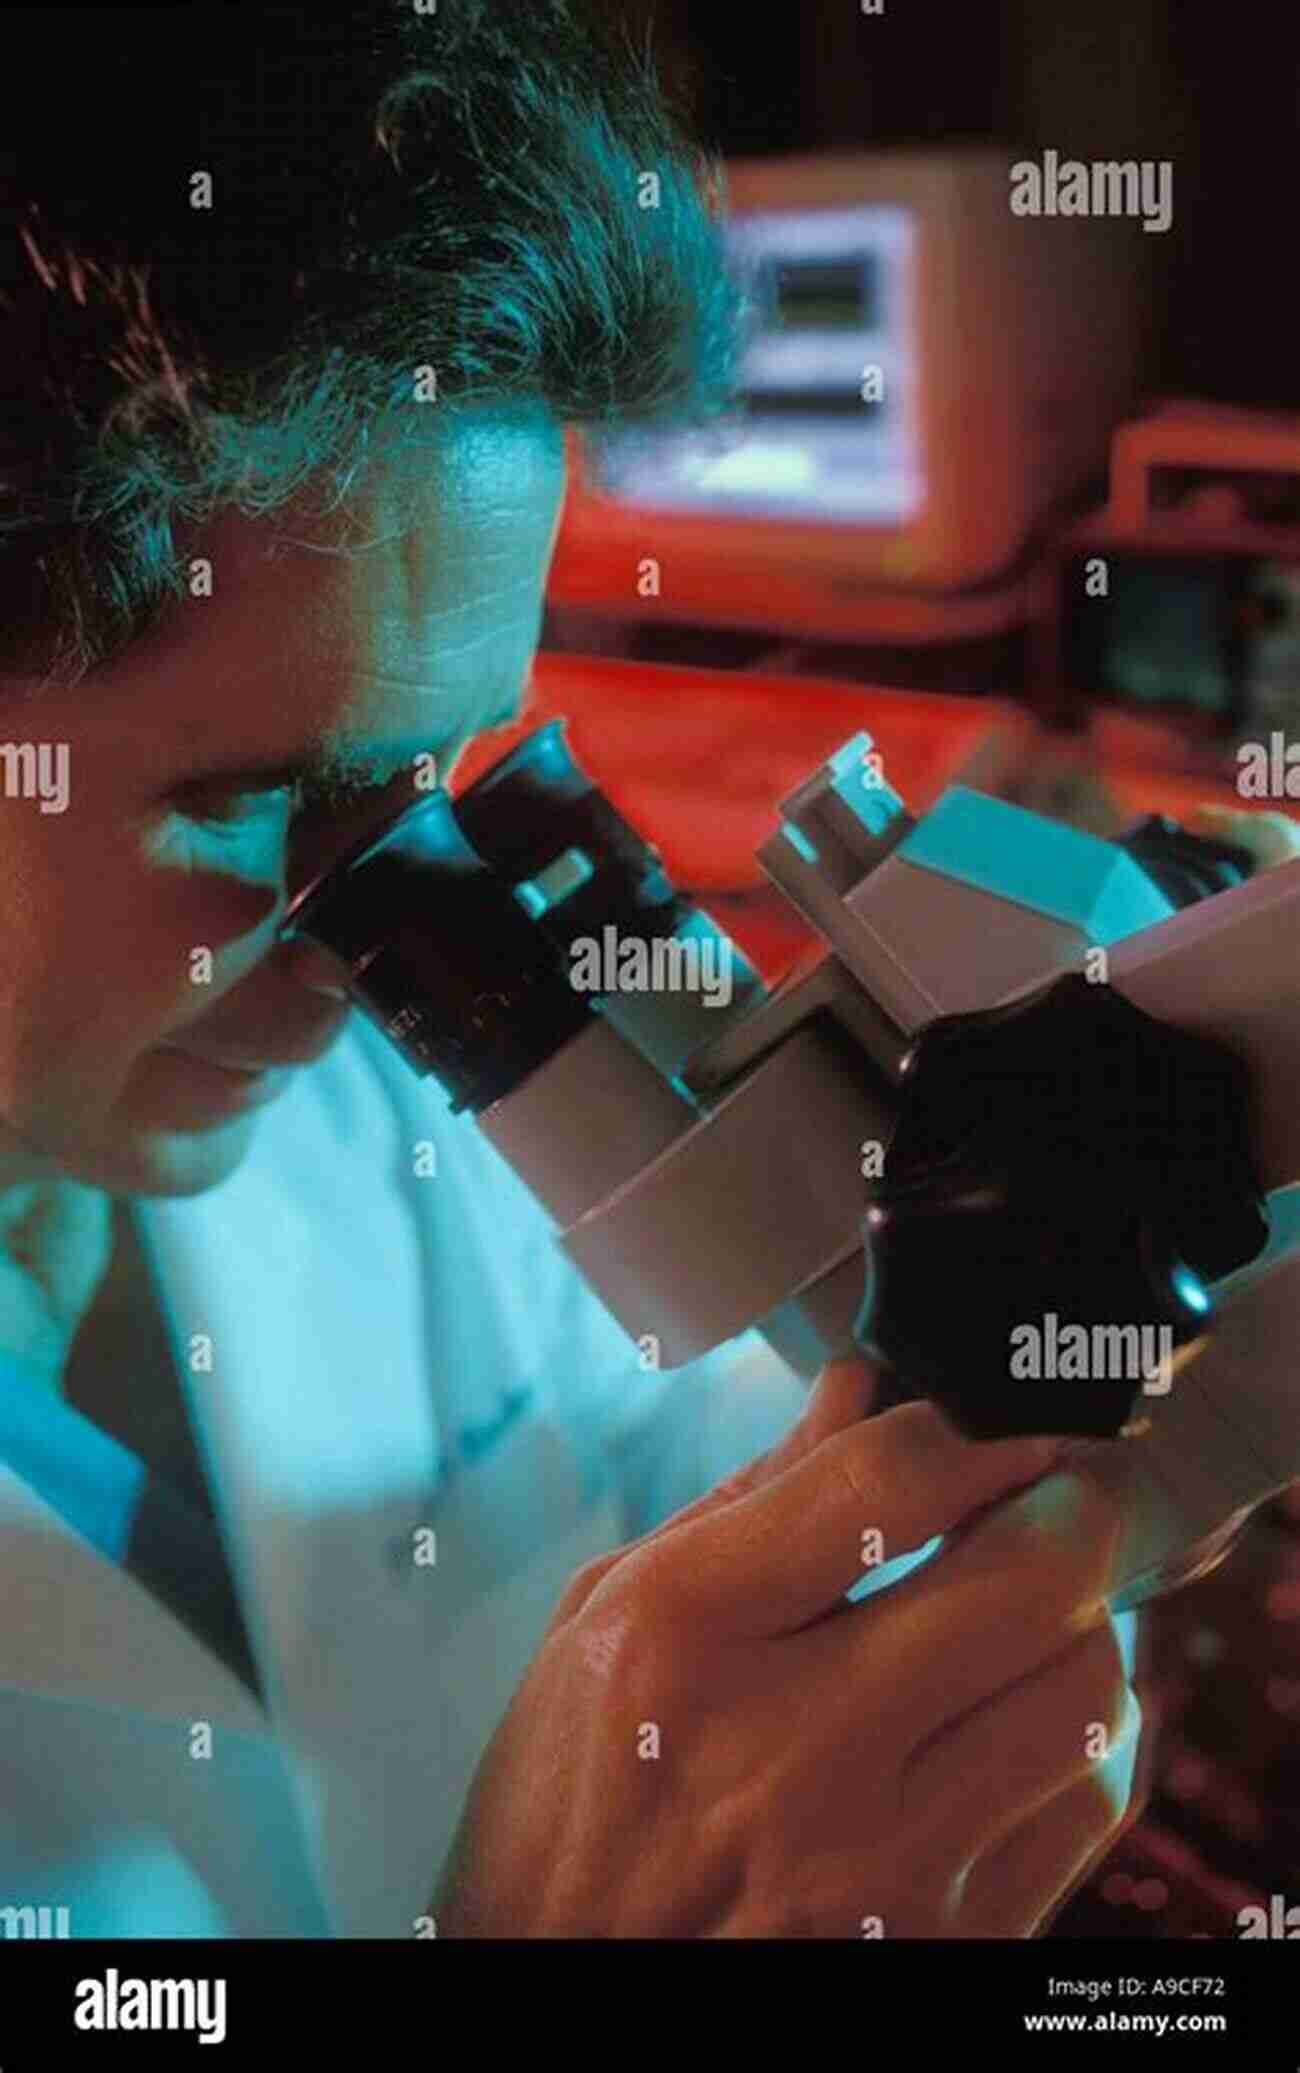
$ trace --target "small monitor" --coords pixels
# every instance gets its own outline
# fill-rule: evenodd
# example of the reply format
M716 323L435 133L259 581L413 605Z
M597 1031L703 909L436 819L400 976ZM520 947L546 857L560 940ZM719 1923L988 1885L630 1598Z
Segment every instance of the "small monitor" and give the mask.
M1266 735L1273 726L1294 728L1300 699L1300 564L1246 551L1156 552L1131 543L1105 547L1105 595L1094 595L1087 575L1097 556L1097 547L1068 555L1062 564L1060 658L1064 685L1073 698L1131 708L1185 726L1194 738Z
M746 315L735 403L723 416L693 429L630 429L573 436L570 492L552 574L552 602L607 611L841 636L872 631L881 597L944 597L995 583L1014 571L1037 527L1106 462L1110 430L1131 404L1140 366L1140 224L1018 214L1012 207L1014 151L960 150L735 163L727 170L727 260L745 291ZM650 605L643 576L648 558L659 567Z

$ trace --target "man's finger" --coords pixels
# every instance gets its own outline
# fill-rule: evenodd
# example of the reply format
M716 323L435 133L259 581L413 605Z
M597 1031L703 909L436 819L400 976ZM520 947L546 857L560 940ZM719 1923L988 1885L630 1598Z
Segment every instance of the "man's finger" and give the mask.
M1190 812L1185 823L1190 833L1214 837L1247 850L1260 870L1269 869L1293 860L1300 855L1300 823L1280 812L1251 811L1207 805Z
M889 1558L907 1553L1045 1472L1066 1441L1028 1438L970 1442L931 1404L907 1404L839 1429L753 1492L686 1522L662 1542L662 1591L695 1623L719 1623L730 1635L773 1637L798 1630L832 1611L864 1573L864 1536L878 1537ZM837 1376L830 1395L843 1387Z
M1041 1932L1048 1916L1057 1914L1112 1851L1142 1811L1130 1795L1140 1737L1136 1735L1113 1749L1088 1779L1077 1781L994 1851L976 1862L962 1888L960 1934L999 1939L1026 1938Z
M686 1523L699 1518L756 1491L793 1466L831 1435L864 1420L868 1414L879 1380L879 1367L863 1359L852 1357L827 1365L821 1372L796 1423L778 1443L733 1472L629 1546L639 1548Z
M832 1434L856 1423L869 1415L878 1392L881 1373L880 1364L859 1356L851 1356L829 1364L821 1371L799 1420L789 1436L790 1452L782 1467L789 1466Z
M589 1564L573 1579L561 1603L561 1616L568 1617L581 1608L603 1577L622 1559L686 1525L755 1492L786 1471L834 1433L866 1419L877 1391L880 1371L876 1364L854 1356L829 1364L821 1372L796 1423L781 1441L726 1477L646 1533Z
M872 1622L860 1628L855 1644L861 1675L874 1669L897 1698L902 1733L932 1734L1057 1656L1070 1638L1096 1623L1112 1586L1115 1552L1123 1531L1122 1513L1104 1487L1069 1464L960 1524L934 1556L870 1602ZM845 1673L843 1642L822 1625L810 1641L804 1677L809 1689L820 1674L830 1687ZM982 1443L986 1451L1014 1442ZM879 1427L895 1414L887 1413L872 1423ZM851 1623L855 1607L842 1617Z

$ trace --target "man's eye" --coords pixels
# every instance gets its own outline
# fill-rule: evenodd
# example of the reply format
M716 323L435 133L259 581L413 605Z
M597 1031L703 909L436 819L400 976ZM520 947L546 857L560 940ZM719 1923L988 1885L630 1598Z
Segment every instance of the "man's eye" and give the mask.
M268 812L278 810L287 804L290 810L294 808L296 787L289 785L259 791L215 781L199 781L183 787L174 796L174 804L184 817L208 826L225 827L237 826Z

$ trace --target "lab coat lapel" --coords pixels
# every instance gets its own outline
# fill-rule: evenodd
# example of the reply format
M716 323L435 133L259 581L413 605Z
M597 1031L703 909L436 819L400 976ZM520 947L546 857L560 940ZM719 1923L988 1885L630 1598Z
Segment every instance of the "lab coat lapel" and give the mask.
M18 1476L0 1462L0 1561L3 1565L5 1615L0 1624L0 1685L65 1700L119 1708L187 1722L219 1723L246 1735L266 1734L267 1719L237 1677L137 1581L78 1534Z
M320 1522L379 1504L426 1517L440 1462L423 1348L422 1281L415 1233L389 1178L392 1160L408 1155L390 1104L363 1072L303 1075L285 1095L274 1133L224 1185L196 1201L140 1204L140 1225L170 1322L180 1378L223 1522L252 1643L272 1700L311 1668L301 1662L303 1621L318 1580Z
M575 1567L618 1540L614 1508L591 1500L564 1434L516 1387L523 1363L482 1285L485 1235L472 1218L491 1215L490 1151L469 1141L435 1182L413 1180L420 1145L446 1126L430 1110L438 1098L374 1037L350 1032L324 1062L298 1078L266 1118L248 1158L226 1184L191 1202L142 1204L141 1227L167 1301L185 1390L229 1533L235 1577L278 1736L294 1757L300 1794L340 1934L409 1934L429 1894L475 1764ZM438 1402L454 1404L461 1451L444 1462ZM450 1327L445 1282L454 1260L463 1336ZM211 1340L212 1372L189 1366L191 1351ZM430 1270L436 1255L445 1263L441 1307Z
M422 1810L436 1805L441 1783L429 1760L395 1824L375 1803L366 1772L419 1731L423 1682L419 1594L401 1592L400 1574L412 1561L413 1533L432 1524L440 1458L431 1387L419 1234L393 1171L414 1155L390 1092L346 1042L327 1062L294 1080L231 1181L193 1201L139 1204L140 1226L171 1328L180 1380L227 1539L232 1571L278 1740L290 1760L319 1876L341 1934L398 1933L424 1901L436 1866L418 1835ZM413 1867L394 1913L393 1833L410 1844Z

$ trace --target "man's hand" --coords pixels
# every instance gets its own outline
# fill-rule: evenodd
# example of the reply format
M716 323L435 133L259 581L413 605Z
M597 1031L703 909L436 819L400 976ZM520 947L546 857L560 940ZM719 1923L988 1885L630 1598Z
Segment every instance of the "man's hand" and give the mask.
M111 1250L111 1211L109 1199L102 1191L66 1179L17 1185L0 1194L0 1354L13 1354L40 1372L47 1386L57 1389L72 1341L107 1267Z
M1244 848L1253 858L1257 869L1264 870L1282 865L1300 856L1300 823L1283 813L1257 810L1249 811L1217 806L1205 806L1188 815L1186 825L1190 833L1208 836Z
M853 1360L826 1369L798 1425L780 1446L638 1542L589 1564L572 1579L537 1655L481 1762L432 1908L442 1937L1028 1936L1123 1826L1140 1719L1105 1603L1119 1520L1082 1472L1043 1475L1060 1442L965 1442L932 1405L909 1404L868 1419L870 1372ZM892 1587L854 1605L843 1595L864 1574L864 1548L889 1561L939 1534L951 1542Z

